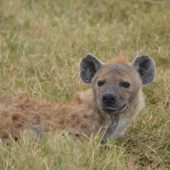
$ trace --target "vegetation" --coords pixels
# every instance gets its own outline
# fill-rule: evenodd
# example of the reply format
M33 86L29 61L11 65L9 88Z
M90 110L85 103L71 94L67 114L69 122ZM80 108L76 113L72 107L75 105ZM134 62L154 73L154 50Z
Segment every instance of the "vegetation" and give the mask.
M83 84L79 78L79 62L82 55L90 52L104 61L110 61L119 56L125 56L131 60L136 56L142 54L148 54L155 59L157 67L157 74L155 82L144 88L146 99L146 108L138 115L137 119L122 139L110 142L108 149L101 148L97 139L93 138L88 142L80 143L58 133L45 136L42 142L39 144L24 137L19 142L3 143L0 144L0 169L5 170L30 170L48 169L71 170L114 170L135 170L139 169L155 170L166 170L170 169L170 41L170 24L169 20L170 12L170 0L143 0L139 1L115 0L49 0L45 1L41 0L0 0L0 94L10 96L17 95L22 93L30 97L55 101L69 101L73 99L76 92L90 87Z

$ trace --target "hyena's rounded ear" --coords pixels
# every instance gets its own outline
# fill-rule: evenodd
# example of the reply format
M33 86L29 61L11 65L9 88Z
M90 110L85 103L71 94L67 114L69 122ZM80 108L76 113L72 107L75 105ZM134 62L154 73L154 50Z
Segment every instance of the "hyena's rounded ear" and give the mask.
M97 58L90 54L87 54L86 56L81 59L80 66L80 76L82 80L86 83L90 83L92 82L92 78L94 77L96 73L99 69L101 67L101 63Z
M141 78L143 85L151 83L154 79L155 75L155 63L153 59L150 57L145 55L143 56L137 57L132 63L132 64L135 69L139 74Z

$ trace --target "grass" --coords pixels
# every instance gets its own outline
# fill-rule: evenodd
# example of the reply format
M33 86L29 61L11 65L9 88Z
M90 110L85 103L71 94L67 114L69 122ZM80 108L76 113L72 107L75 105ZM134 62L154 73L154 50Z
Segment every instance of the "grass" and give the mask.
M80 58L85 54L90 52L94 54L104 61L110 61L117 56L124 56L132 59L136 56L142 54L149 54L155 59L157 68L157 74L155 82L144 88L146 99L146 107L139 115L134 123L123 138L110 143L110 149L101 149L97 139L93 139L86 143L80 143L71 139L67 136L64 137L57 133L45 137L40 145L24 137L21 141L8 144L0 144L0 169L7 170L47 169L93 170L97 169L106 170L134 170L138 169L141 170L166 170L170 169L170 42L170 25L169 21L170 11L170 0L150 0L132 1L120 0L58 0L54 1L50 0L45 1L41 0L0 0L0 93L3 95L14 95L22 93L31 97L56 101L69 101L73 99L76 92L89 87L80 81L78 68Z

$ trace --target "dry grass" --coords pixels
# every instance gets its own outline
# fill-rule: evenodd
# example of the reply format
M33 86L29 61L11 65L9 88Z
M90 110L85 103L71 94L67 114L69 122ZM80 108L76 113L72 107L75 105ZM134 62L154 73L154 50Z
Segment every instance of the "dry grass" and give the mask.
M170 42L170 25L169 21L170 11L170 0L150 0L132 1L120 0L71 0L59 0L55 1L51 0L43 1L39 0L35 1L31 0L0 0L0 7L0 93L4 95L14 95L22 93L31 97L58 101L72 100L77 91L87 88L79 79L78 66L81 56L89 52L94 54L104 61L111 60L117 56L125 56L130 59L139 54L149 54L156 60L157 70L157 76L155 82L151 85L145 88L146 100L147 106L139 116L124 138L110 143L110 149L101 150L96 138L88 143L80 143L73 141L68 137L63 137L58 133L45 137L43 141L40 145L35 143L24 137L19 143L0 144L0 169L13 169L22 170L31 169L35 170L40 169L59 169L63 170L68 169L87 169L91 170L98 169L106 170L143 169L152 170L156 169L165 170L170 168Z

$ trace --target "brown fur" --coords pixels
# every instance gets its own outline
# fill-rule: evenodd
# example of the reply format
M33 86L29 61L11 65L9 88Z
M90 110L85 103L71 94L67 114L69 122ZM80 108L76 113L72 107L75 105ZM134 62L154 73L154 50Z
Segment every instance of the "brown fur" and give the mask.
M23 97L1 97L0 100L0 137L2 140L11 137L14 139L18 139L23 131L27 131L33 130L37 131L35 127L40 127L42 131L41 133L47 133L52 132L57 129L67 130L70 135L77 137L81 136L88 137L93 133L99 131L102 120L98 114L94 114L96 108L91 108L88 104L81 102L76 101L71 103L56 103L36 100ZM39 135L41 134L36 134Z
M65 130L72 136L79 138L87 138L100 132L101 136L105 132L110 124L108 123L109 119L96 105L96 101L95 90L96 92L95 80L98 77L105 75L109 70L109 66L105 65L97 74L93 80L92 89L79 93L75 101L70 103L58 103L45 101L41 101L33 99L29 99L21 96L17 97L0 97L0 139L4 140L10 138L17 140L24 131L28 132L30 134L34 137L40 136L41 134L53 132L57 129ZM133 97L135 100L131 103L132 107L127 114L121 114L118 126L121 127L116 131L115 129L115 138L121 136L129 125L132 120L136 114L142 109L144 105L142 91L141 82L138 77L135 81L137 87ZM126 77L126 75L120 75L123 77L110 77L108 81L114 82L121 78ZM128 76L133 77L133 72L127 72ZM121 61L120 63L125 63Z

